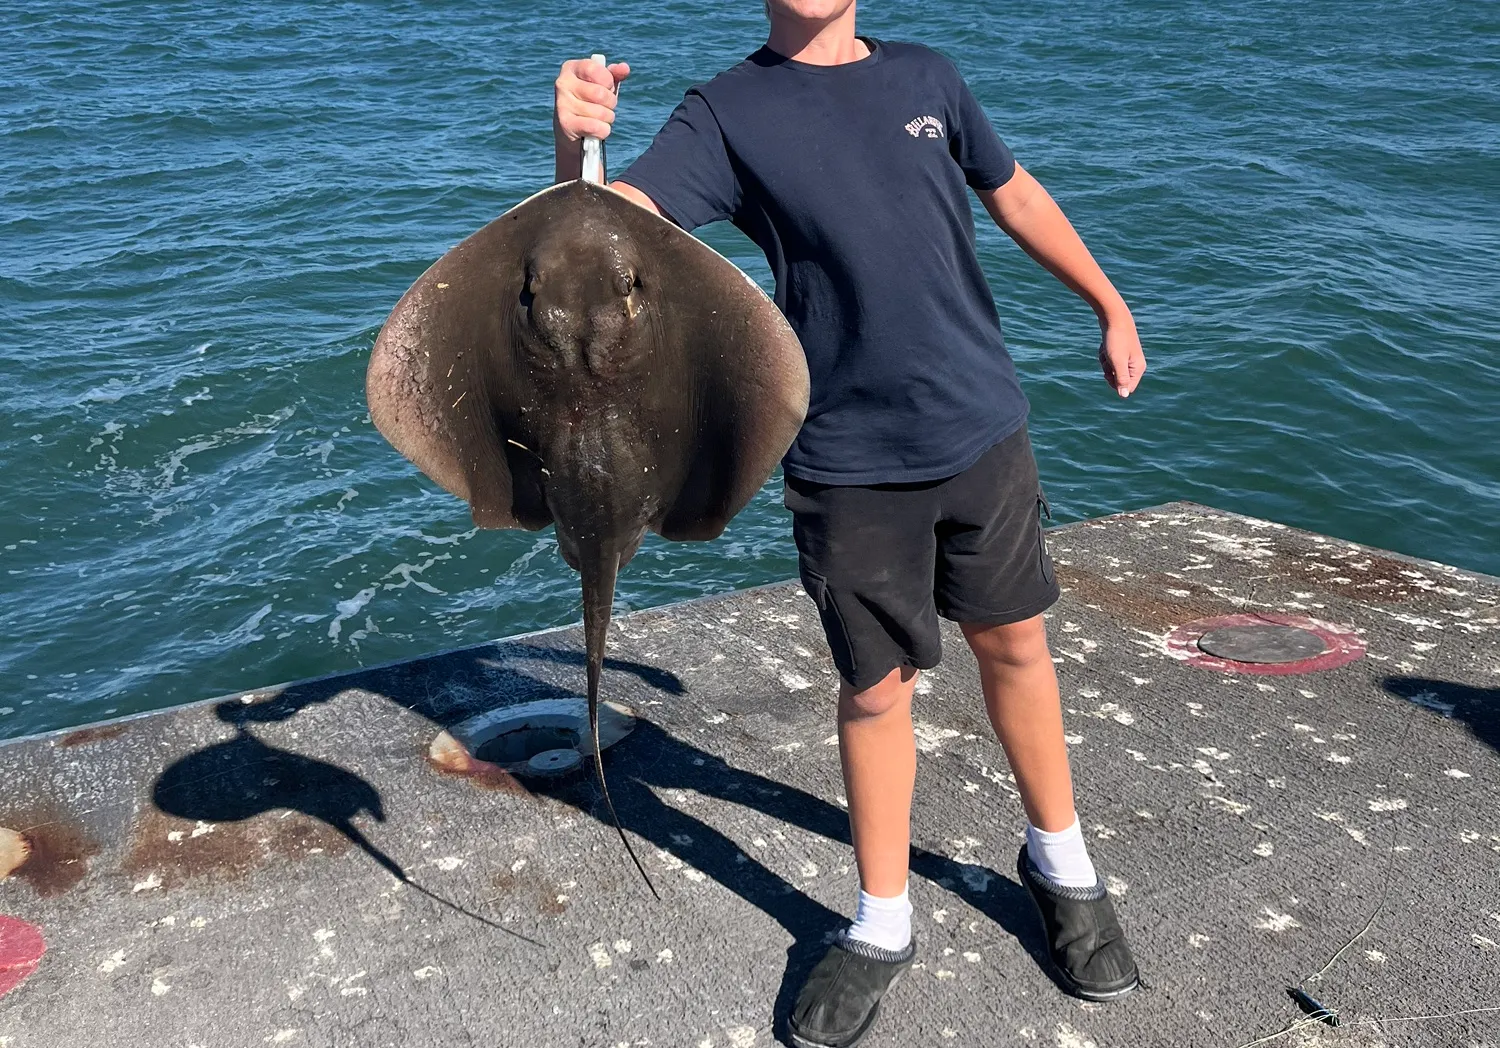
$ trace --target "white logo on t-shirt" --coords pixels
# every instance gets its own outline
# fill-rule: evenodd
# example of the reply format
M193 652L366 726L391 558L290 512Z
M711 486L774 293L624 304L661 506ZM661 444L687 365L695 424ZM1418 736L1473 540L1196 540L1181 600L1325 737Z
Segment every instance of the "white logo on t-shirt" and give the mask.
M943 123L934 116L929 115L918 118L904 125L909 134L915 138L924 134L929 138L945 138Z

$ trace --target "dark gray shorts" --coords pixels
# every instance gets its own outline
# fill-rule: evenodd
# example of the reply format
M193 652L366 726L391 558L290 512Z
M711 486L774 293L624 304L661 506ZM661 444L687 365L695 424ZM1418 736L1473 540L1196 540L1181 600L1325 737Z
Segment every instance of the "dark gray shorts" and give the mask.
M1042 533L1041 513L1047 510L1026 427L994 446L964 473L937 481L867 486L828 485L786 477L784 503L792 511L803 586L817 606L834 661L845 680L858 691L875 685L896 667L933 668L941 659L938 616L962 623L997 625L1021 621L1041 613L1057 600L1059 591Z

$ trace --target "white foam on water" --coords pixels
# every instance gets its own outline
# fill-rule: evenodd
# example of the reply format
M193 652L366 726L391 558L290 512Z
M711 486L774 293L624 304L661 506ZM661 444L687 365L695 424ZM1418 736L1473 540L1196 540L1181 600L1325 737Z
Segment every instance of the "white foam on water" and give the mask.
M354 597L336 603L335 607L338 614L330 624L327 637L336 642L339 640L343 623L353 616L359 613L373 598L377 591L377 587L369 587L359 591Z
M424 572L435 563L451 559L451 554L441 554L429 558L418 566L403 562L384 574L382 581L397 576L401 578L401 582L385 582L383 588L388 590L395 589L403 589L413 585L426 592L436 595L445 595L445 592L415 576Z
M263 621L273 610L273 604L267 603L255 612L242 624L225 634L220 638L224 647L235 647L240 645L259 641L264 639L264 635L255 632Z

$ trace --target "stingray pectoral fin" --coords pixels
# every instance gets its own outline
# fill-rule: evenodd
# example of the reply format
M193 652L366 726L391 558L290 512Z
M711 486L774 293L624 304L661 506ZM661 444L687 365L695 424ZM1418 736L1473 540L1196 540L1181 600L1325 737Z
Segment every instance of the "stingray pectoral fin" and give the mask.
M661 322L675 373L693 377L694 391L693 432L685 435L676 453L685 457L682 486L652 527L666 539L699 540L715 538L764 483L799 432L808 408L808 372L803 349L780 311L744 273L716 252L673 227L677 273L690 274L662 291Z
M551 522L530 461L520 470L505 437L519 430L524 377L518 373L513 317L517 296L524 283L522 253L544 215L518 208L485 226L439 259L412 285L390 314L373 348L365 382L372 421L387 440L440 486L469 503L475 522L483 527L542 528Z

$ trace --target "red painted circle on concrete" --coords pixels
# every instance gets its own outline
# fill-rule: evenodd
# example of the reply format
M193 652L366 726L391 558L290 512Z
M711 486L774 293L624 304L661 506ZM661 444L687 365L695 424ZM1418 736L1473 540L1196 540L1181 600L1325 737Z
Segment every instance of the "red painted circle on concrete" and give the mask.
M16 918L0 915L0 996L15 988L35 971L46 949L41 931L36 926Z
M1166 637L1166 650L1172 657L1197 667L1225 672L1261 675L1296 675L1330 669L1350 663L1362 657L1366 650L1365 642L1351 629L1304 617L1274 613L1248 613L1201 619L1177 627ZM1213 656L1199 648L1197 641L1206 634L1219 629L1268 624L1291 627L1313 633L1324 642L1326 650L1321 655L1286 663L1249 663Z

